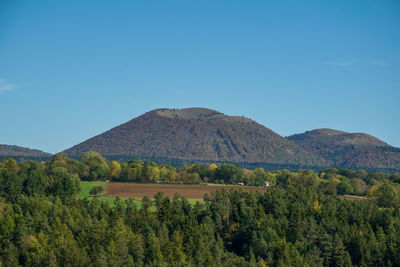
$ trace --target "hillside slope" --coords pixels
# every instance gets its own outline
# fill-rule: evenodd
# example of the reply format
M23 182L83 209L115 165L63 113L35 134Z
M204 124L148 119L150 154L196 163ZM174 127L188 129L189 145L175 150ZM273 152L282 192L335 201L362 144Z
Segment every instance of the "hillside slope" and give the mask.
M154 110L83 142L63 152L70 156L77 157L86 151L93 150L105 156L121 156L170 158L213 161L246 162L262 162L274 164L290 164L310 166L321 165L326 165L326 162L319 157L305 151L293 142L284 138L267 128L247 118L234 116L228 116L213 110L201 108L190 108L181 110L161 109Z
M293 141L305 150L311 153L318 155L323 158L334 166L344 168L389 168L400 169L400 149L393 147L382 141L370 135L362 133L350 133L329 129L315 129L317 130L308 131L302 134L296 134L288 137L287 139Z
M50 159L52 155L48 153L39 150L22 147L13 145L0 145L0 159L4 158L11 157L17 160L46 160Z

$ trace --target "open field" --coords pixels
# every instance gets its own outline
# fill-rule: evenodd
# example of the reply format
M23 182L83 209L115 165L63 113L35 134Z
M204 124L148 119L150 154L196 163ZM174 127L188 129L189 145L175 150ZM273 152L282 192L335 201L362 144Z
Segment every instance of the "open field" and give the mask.
M106 183L101 181L81 181L80 184L81 190L79 195L81 198L85 198L86 197L90 199L94 198L89 194L89 193L92 188L96 186L101 185L105 186ZM114 206L115 197L105 197L101 195L97 197L99 200L107 203L111 206ZM140 201L136 201L137 204L140 208Z
M141 205L141 199L146 196L153 198L156 193L163 192L165 196L172 197L176 193L187 198L189 202L193 205L197 202L203 202L204 194L210 194L212 191L224 189L229 190L233 188L238 189L240 188L246 191L256 191L265 192L266 188L257 187L228 185L216 185L212 184L204 185L184 185L162 184L145 184L123 183L115 183L109 182L107 183L99 181L81 181L81 186L80 197L85 198L92 199L93 197L89 195L90 190L95 186L102 185L106 187L106 192L98 196L97 199L107 203L112 206L114 206L114 201L117 196L123 199L133 198L136 204L140 209Z
M155 194L159 192L163 192L165 196L169 197L173 197L175 193L176 193L189 199L202 199L205 194L209 194L213 191L224 189L226 190L235 189L242 189L246 191L254 191L265 192L267 188L257 187L244 186L228 185L217 186L209 185L186 185L164 184L145 184L123 183L111 183L106 183L106 194L103 195L106 197L113 197L130 198L128 197L137 198L142 198L146 196L153 198Z
M81 189L80 192L80 197L88 197L90 191L93 187L98 186L100 185L105 186L105 182L99 181L81 181L80 184Z

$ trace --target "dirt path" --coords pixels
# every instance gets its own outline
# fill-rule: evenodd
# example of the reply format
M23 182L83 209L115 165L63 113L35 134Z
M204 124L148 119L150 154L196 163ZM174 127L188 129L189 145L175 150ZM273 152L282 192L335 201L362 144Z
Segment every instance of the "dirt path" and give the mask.
M351 201L360 200L368 200L368 198L364 196L347 195L339 195L338 198L342 199L346 199Z

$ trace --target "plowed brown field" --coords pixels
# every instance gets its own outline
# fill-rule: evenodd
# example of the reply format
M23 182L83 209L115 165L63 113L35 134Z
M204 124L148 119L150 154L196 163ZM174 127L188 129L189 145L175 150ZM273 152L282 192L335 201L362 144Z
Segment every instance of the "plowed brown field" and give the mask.
M266 188L259 187L243 186L238 186L232 185L228 186L198 185L180 185L158 184L145 184L123 183L117 183L107 182L106 185L106 192L105 197L115 197L130 198L128 197L137 198L141 198L145 196L152 198L155 194L159 192L163 192L165 196L169 197L173 197L175 193L176 193L187 198L203 198L205 194L209 194L213 191L222 189L229 190L233 188L238 189L240 188L248 192L253 191L265 192Z

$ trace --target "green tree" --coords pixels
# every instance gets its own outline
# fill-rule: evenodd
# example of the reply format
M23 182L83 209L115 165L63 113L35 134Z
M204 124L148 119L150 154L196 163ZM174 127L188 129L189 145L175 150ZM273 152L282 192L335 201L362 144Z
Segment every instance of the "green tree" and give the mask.
M23 181L24 183L23 177L22 177L16 173L8 170L4 170L0 171L0 188L1 188L0 192L1 196L5 198L9 201L11 202L15 202L18 198L18 196L22 193L23 189Z
M89 194L92 196L98 197L97 196L97 195L105 191L105 190L104 186L100 185L96 186L95 186L90 190Z
M144 166L143 173L143 175L147 181L153 182L157 182L159 180L160 176L160 172L157 166L154 162L146 162Z
M93 151L89 151L84 153L83 153L82 157L81 168L81 177L85 180L105 180L110 178L110 167L107 160L100 155L99 153Z
M214 177L217 180L224 181L224 183L238 183L243 177L243 170L241 169L237 166L230 164L223 164L220 166L215 170Z
M50 171L50 185L48 189L49 193L60 197L64 199L70 196L73 196L78 194L80 190L80 182L79 177L68 172L66 168L60 167L56 167Z
M121 172L121 166L119 162L115 161L111 161L110 166L110 176L112 180L118 180L120 178Z
M395 185L387 181L383 181L371 187L368 194L370 198L374 199L380 207L398 207L399 203L399 189L395 187Z
M337 193L341 195L348 194L352 194L354 191L352 186L349 182L345 181L341 181L337 186Z

